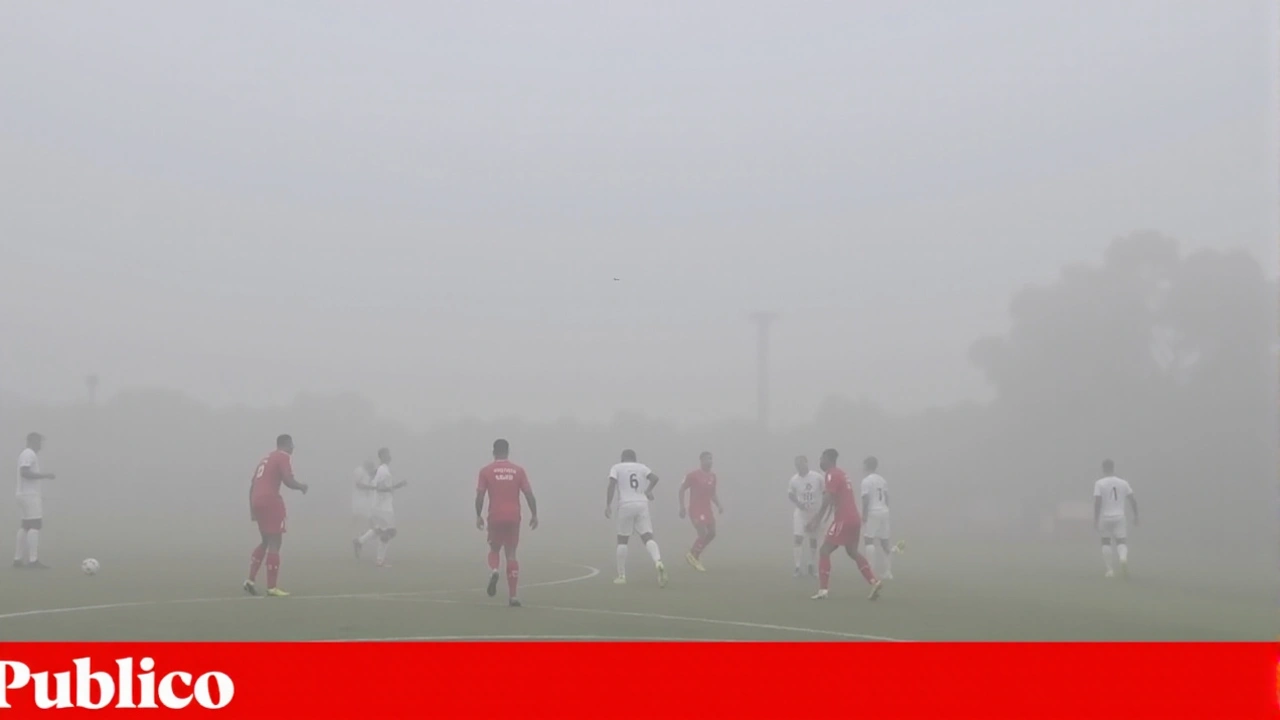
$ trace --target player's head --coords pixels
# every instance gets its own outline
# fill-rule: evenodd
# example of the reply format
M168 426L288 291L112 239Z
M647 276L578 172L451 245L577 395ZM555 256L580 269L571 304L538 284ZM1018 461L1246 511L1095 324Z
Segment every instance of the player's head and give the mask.
M621 454L621 462L637 462L637 456L635 451L630 449L624 449Z
M807 474L809 471L809 462L806 455L797 455L794 460L794 466L798 474L802 476Z
M713 457L711 452L707 451L703 451L699 457L700 466L703 471L707 471L711 470L713 463Z
M877 471L878 467L878 460L874 456L870 456L865 459L863 464L864 470L868 473L873 473Z
M505 439L495 439L493 443L492 448L493 457L497 460L506 460L509 456L509 442Z
M835 467L837 463L839 455L838 451L833 448L829 448L823 451L820 462L821 469L825 471Z
M29 432L26 438L26 447L31 449L34 451L39 452L43 444L43 436L37 432Z
M1110 459L1105 459L1102 463L1102 471L1104 475L1109 476L1113 475L1115 470L1115 466L1114 462Z
M292 437L288 434L280 434L276 440L276 449L291 454L294 450L294 445Z
M379 449L377 454L379 462L383 464L389 464L391 461L391 454L389 448L384 447Z

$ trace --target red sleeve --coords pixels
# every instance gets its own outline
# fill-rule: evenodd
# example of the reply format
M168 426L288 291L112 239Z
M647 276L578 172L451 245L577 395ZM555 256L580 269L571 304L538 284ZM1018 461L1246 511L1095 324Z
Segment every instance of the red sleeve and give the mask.
M479 473L478 477L477 492L484 492L488 490L488 484L489 486L488 478L489 474L486 472L487 468L483 468Z
M523 468L520 468L518 476L520 489L524 492L531 493L531 486L527 474Z
M835 473L827 473L824 479L824 491L829 494L834 494L836 486L838 485L837 478Z

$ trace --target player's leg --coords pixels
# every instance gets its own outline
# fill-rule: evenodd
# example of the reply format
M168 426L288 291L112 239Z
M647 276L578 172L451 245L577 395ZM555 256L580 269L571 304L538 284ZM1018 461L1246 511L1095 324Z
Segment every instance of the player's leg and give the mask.
M385 568L390 567L387 558L390 544L397 534L397 529L389 524L377 533L379 544L377 549L376 562L378 567Z
M817 532L808 534L807 569L809 577L816 577L817 573L815 565L819 547Z
M629 539L635 529L636 514L633 506L621 505L618 508L618 516L616 534L617 543L616 550L617 575L615 579L615 584L622 584L626 582L626 565L629 548Z
M881 574L879 568L878 557L879 553L876 541L874 538L864 534L861 540L863 547L862 553L876 574Z
M892 556L894 553L894 549L888 537L883 537L878 540L880 546L880 550L884 559L884 571L882 575L882 579L893 580L892 569Z
M500 564L500 551L502 547L502 539L494 523L490 522L487 527L487 542L489 549L486 560L489 571L489 576L486 588L486 593L490 598L496 595L499 580Z
M510 523L504 530L502 541L506 562L506 570L509 595L509 606L519 607L520 603L517 597L517 593L519 573L519 564L517 558L517 550L519 539L519 522Z
M1120 566L1121 573L1123 577L1128 577L1128 556L1127 531L1125 520L1122 518L1117 520L1111 530L1111 535L1114 540L1116 551Z
M659 587L665 587L668 579L666 569L662 561L659 547L654 537L648 504L639 507L635 522L635 528L639 532L642 542L653 562L658 576Z
M822 599L827 597L828 593L831 570L831 555L839 546L830 540L831 533L829 529L827 538L822 544L818 552L818 569L819 589L812 599ZM838 523L833 523L832 529L837 529Z
M25 535L26 567L36 569L47 569L46 565L39 561L38 550L43 518L41 497L34 495L23 496L24 520L23 524L27 531Z
M804 545L805 537L803 533L793 535L793 556L794 568L793 575L800 578L802 571L802 564L804 552Z
M16 535L13 567L24 567L26 554L26 541L27 529L21 523Z
M700 572L705 572L705 566L701 563L700 556L707 546L715 536L714 523L705 515L694 517L694 525L697 535L693 545L686 555L687 562L696 570Z
M1101 550L1105 567L1105 576L1109 578L1114 576L1113 561L1114 551L1111 537L1104 531L1101 541Z
M267 596L282 597L289 595L278 587L278 581L281 564L280 553L282 547L284 527L282 521L278 526L278 532L267 535L265 539L266 543L266 554L265 559L267 592Z

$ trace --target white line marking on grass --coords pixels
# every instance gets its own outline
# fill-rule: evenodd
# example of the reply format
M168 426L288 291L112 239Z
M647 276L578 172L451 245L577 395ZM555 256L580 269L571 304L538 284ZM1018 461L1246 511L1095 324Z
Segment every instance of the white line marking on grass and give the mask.
M386 642L448 642L488 640L499 641L592 641L637 642L752 642L755 641L643 636L595 635L527 634L523 635L506 634L502 635L433 635L383 638L348 639L334 639L313 641L321 643L363 643Z
M104 610L173 605L231 602L266 599L265 597L243 596L164 600L149 600L54 608L38 609L0 614L0 621L18 618ZM288 600L321 600L405 598L454 593L479 591L484 588L466 588L464 589L409 591L385 593L361 593L291 596ZM527 588L555 586L592 579L601 573L599 569L588 565L561 562L561 564L587 569L587 573L568 578L527 584Z

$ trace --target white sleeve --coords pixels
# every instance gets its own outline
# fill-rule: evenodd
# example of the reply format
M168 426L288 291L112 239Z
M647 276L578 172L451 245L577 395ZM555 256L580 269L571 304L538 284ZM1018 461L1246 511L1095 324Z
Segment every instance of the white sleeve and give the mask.
M1099 482L1095 482L1093 494L1095 498L1101 497L1102 493L1101 481L1097 481Z
M795 494L799 495L799 485L798 478L793 476L788 483L788 495Z
M642 465L643 472L643 476L646 480L654 474L651 469L646 465Z
M863 478L860 484L860 495L868 495L871 490L870 476L866 476L868 477Z
M618 480L617 473L618 475L618 464L611 467L609 474L609 479L617 482Z
M1124 487L1128 496L1133 496L1134 492L1130 484L1126 481L1124 481Z
M30 468L34 466L36 461L36 454L29 449L25 449L20 455L19 462L19 468Z

